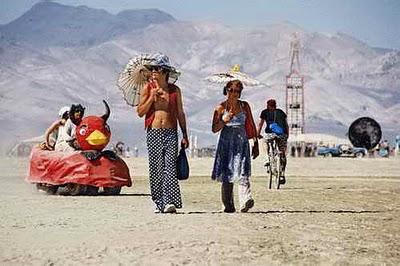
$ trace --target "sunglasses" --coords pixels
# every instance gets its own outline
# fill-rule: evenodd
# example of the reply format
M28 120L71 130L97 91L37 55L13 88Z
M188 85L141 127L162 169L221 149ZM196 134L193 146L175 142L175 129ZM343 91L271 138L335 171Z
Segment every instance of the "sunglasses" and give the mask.
M155 72L159 72L163 71L163 68L160 66L146 66L146 70L147 69L152 72L155 71Z
M236 93L240 94L241 92L241 90L237 90L230 88L226 90L230 93Z

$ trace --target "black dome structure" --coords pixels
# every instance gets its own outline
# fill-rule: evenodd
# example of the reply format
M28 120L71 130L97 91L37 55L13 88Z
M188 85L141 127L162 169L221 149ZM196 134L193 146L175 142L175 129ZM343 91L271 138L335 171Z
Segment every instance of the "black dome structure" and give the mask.
M382 135L381 127L374 119L367 117L362 117L357 119L351 124L349 128L348 135L350 142L356 147L363 147L369 150L373 148L380 142Z

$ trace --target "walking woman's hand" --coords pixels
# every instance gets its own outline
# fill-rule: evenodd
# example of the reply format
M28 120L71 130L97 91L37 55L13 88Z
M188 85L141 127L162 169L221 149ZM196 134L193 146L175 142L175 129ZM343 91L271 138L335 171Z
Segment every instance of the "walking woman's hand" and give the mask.
M233 117L233 113L230 111L227 113L223 114L222 119L224 123L228 123L232 118Z
M183 137L181 141L181 147L185 148L186 150L189 146L189 142L187 138L188 137Z

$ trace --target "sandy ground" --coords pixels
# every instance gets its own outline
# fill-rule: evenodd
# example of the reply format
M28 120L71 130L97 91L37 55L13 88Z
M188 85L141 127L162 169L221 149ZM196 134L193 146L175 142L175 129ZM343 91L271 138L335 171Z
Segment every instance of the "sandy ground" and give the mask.
M154 214L151 199L149 195L146 158L127 159L134 178L134 187L122 189L122 196L71 197L46 195L35 190L33 186L23 181L27 171L27 160L0 159L0 218L0 265L7 265L160 265L243 265L312 264L367 265L400 265L400 158L384 159L319 158L289 159L288 182L281 191L266 189L267 180L262 165L262 159L257 159L253 165L252 189L256 204L250 213L220 214L220 186L209 178L213 159L191 159L191 178L181 183L184 205L178 214Z

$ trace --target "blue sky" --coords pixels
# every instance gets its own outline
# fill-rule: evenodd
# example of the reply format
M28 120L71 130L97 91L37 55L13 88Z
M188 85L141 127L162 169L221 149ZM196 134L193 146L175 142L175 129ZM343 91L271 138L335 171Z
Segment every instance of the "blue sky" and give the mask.
M54 2L70 5L85 5L96 8L102 8L114 14L124 9L147 8L157 8L169 13L179 20L202 21L213 21L234 26L259 26L284 21L290 21L309 31L329 33L343 32L353 36L372 46L400 49L400 0L274 0L162 0L55 0ZM0 0L0 24L5 24L26 12L37 0Z

